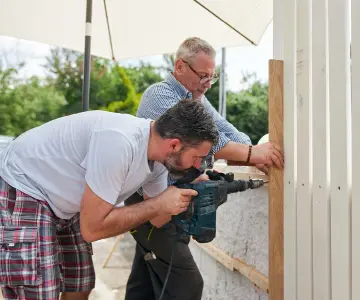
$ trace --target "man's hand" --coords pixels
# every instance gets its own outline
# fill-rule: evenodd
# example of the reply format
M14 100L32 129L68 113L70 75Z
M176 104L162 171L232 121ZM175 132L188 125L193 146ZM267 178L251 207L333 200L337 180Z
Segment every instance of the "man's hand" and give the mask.
M236 165L255 166L261 170L267 172L268 168L272 166L279 168L283 168L284 162L283 154L280 146L274 143L270 142L252 146L252 150L249 163L247 163L247 159L249 151L249 145L237 143L230 141L225 146L215 153L215 159L224 159L228 161L231 165Z
M256 164L256 168L260 171L266 174L267 176L269 172L269 167L266 165L262 164L258 164L257 166Z
M193 181L190 183L195 183L204 181L208 181L209 179L208 175L204 174L201 175Z
M186 210L193 196L197 196L197 191L190 189L184 189L178 188L174 186L170 186L162 193L155 198L159 206L160 211L159 213L161 214L176 215Z
M281 169L284 165L284 160L282 151L279 145L271 142L267 142L262 144L256 145L252 147L252 151L250 159L250 163L256 165L257 168L267 171L269 167L274 166Z

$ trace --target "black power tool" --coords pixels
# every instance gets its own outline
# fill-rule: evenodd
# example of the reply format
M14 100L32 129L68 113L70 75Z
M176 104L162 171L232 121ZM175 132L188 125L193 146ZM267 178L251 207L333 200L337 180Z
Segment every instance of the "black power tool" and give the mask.
M206 243L212 241L216 235L216 211L218 207L227 201L227 195L233 193L245 191L248 189L255 189L263 186L265 182L261 179L238 180L234 180L234 173L228 173L226 174L211 170L206 172L210 180L196 183L185 183L184 179L173 184L179 188L192 189L197 191L198 195L192 198L191 202L186 211L173 217L173 221L181 234L191 235L194 239L200 243ZM187 179L192 181L191 175Z
M206 172L210 180L196 183L191 183L203 173L195 168L191 168L183 178L173 184L179 188L192 189L197 191L198 195L192 198L191 202L186 211L172 217L173 222L177 228L177 234L174 240L170 261L167 273L159 300L162 300L169 277L172 264L175 246L178 237L183 235L192 236L197 241L201 243L206 243L212 241L216 235L216 211L219 206L227 201L227 195L233 193L244 191L248 189L254 189L263 186L265 182L260 179L238 180L234 180L234 173L229 173L225 174L212 170Z

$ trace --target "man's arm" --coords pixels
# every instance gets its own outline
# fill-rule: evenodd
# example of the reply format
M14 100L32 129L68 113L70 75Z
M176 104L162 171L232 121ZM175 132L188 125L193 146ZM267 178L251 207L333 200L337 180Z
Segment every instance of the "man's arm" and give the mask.
M159 175L153 180L149 182L142 187L144 200L147 200L152 197L157 196L167 188L168 184L168 172L164 166L156 165L155 166L155 170L159 170ZM162 227L166 223L170 222L171 218L171 215L167 214L162 214L150 220L151 224L158 228Z
M208 100L204 96L205 104L211 113L215 121L219 131L219 143L212 148L211 153L214 155L215 159L224 159L238 162L244 165L246 164L249 154L249 148L251 144L251 141L249 137L243 133L241 133L231 124L218 113ZM267 143L252 146L249 164L255 166L264 165L269 166L274 165L279 168L283 168L283 156L282 151L279 146L269 142Z
M150 223L156 227L159 228L171 221L171 217L173 217L169 214L162 214L150 220ZM199 181L205 181L209 180L209 177L205 174L203 174L200 176L191 183L201 182ZM149 198L145 193L144 196L144 200L146 200Z
M159 215L153 218L150 218L150 223L156 227L159 228L171 221L171 215L169 214L161 214L163 215ZM144 200L148 200L149 198L145 193L144 196ZM146 202L148 201L143 201Z
M159 204L155 198L132 205L123 207L116 208L111 204L103 200L92 191L87 184L85 190L81 204L80 213L80 225L82 237L88 242L90 242L109 237L115 236L125 232L157 216L160 212Z
M161 215L175 215L185 211L192 196L198 195L196 191L189 189L179 189L172 186L158 196L139 203L123 207L115 208L95 194L87 184L81 201L80 217L80 227L82 236L86 242L90 242L118 235L140 225L149 220Z

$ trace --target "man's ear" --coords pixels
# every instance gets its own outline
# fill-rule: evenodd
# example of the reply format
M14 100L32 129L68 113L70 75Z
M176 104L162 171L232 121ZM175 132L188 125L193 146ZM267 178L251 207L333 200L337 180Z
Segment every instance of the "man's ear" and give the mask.
M179 139L169 139L168 143L169 149L172 152L176 152L180 151L182 147L182 143L181 142Z
M174 67L174 71L178 74L182 74L184 71L184 63L179 59L178 58L175 62Z

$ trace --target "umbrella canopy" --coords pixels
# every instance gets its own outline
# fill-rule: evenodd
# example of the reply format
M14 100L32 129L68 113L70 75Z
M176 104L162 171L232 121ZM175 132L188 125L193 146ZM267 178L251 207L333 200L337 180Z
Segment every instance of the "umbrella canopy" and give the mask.
M93 0L92 11L92 22L91 54L111 59L114 54L116 60L168 53L174 52L182 41L191 36L197 36L206 40L215 47L225 47L247 45L251 45L251 40L255 45L259 42L271 19L272 13L272 0L266 0L204 0L198 1L186 0ZM86 0L0 0L0 35L4 35L58 46L83 52L84 44ZM203 7L204 5L224 20L222 21ZM246 38L239 34L240 31Z
M273 0L256 0L252 1L246 0L193 0L209 12L221 20L251 43L258 46L264 31L273 19Z

